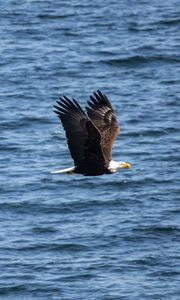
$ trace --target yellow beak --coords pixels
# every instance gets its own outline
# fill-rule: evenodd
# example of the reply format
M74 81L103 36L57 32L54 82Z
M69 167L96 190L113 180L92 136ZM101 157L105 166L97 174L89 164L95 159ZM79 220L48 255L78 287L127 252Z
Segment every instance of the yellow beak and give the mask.
M124 163L123 164L123 168L131 168L131 164L126 162Z

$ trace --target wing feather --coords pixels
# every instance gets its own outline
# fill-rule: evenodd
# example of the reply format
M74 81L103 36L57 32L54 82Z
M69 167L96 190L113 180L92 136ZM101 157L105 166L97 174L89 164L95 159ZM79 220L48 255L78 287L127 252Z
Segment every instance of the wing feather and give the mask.
M94 93L94 96L90 96L90 101L88 101L89 107L86 107L88 116L92 122L96 127L99 131L101 135L101 141L103 152L105 157L109 162L112 158L112 148L114 141L119 133L120 132L120 128L118 123L116 117L114 110L109 100L105 94L103 94L99 91L98 91Z
M101 146L101 136L98 129L94 125L80 106L77 101L73 99L73 101L65 96L64 97L60 97L55 106L55 112L58 116L61 121L65 131L70 152L76 166L82 169L86 170L89 168L100 169L104 168L107 163L103 154Z

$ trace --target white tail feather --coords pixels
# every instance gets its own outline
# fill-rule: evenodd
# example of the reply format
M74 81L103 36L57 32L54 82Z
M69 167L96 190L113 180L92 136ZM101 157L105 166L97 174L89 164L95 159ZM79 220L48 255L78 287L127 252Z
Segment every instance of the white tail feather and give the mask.
M69 168L64 169L60 170L52 171L49 173L54 174L60 174L65 173L70 174L74 173L75 167L71 167Z

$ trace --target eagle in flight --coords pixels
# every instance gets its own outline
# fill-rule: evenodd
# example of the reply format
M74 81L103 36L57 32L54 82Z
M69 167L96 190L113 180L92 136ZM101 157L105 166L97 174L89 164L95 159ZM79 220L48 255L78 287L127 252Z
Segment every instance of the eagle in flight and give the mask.
M66 169L54 171L50 173L65 173L69 174L78 173L87 176L96 176L104 174L110 174L122 168L129 168L131 167L130 163L124 162L117 162L112 159L112 147L115 140L120 131L120 128L113 108L106 95L97 90L92 97L90 95L90 101L88 101L88 107L86 107L86 113L75 99L70 100L67 96L60 97L55 106L55 112L61 121L64 128L70 153L74 161L74 166Z

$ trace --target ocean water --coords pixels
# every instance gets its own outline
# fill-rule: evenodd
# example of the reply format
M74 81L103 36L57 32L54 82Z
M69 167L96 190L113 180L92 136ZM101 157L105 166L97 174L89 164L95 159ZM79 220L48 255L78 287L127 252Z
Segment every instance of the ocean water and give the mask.
M0 4L0 140L0 299L17 300L27 299L76 300L152 300L159 299L180 300L180 188L179 131L180 77L180 6L178 0L166 1L133 1L103 0L92 1L8 0ZM133 167L129 170L122 170L115 174L98 177L84 177L80 175L51 175L49 171L73 165L67 148L65 136L62 127L53 111L53 106L58 97L64 95L75 98L84 107L90 95L98 89L107 94L115 107L122 131L114 145L114 159L130 162Z

